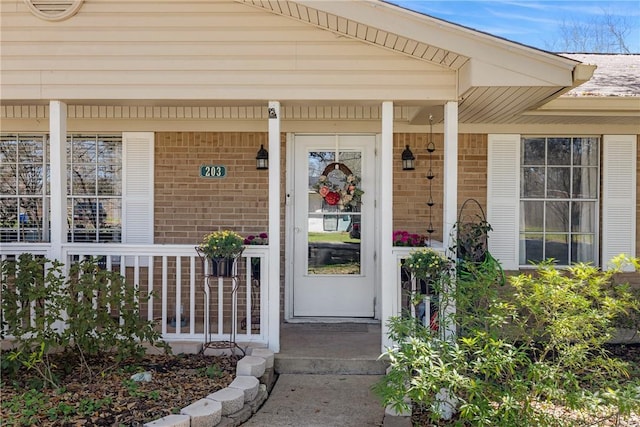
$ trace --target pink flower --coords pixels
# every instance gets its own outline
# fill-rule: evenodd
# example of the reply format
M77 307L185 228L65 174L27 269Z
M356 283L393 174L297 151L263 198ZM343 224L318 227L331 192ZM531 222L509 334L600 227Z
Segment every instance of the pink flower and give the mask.
M320 195L324 198L330 193L330 189L327 187L326 186L322 186L318 191Z

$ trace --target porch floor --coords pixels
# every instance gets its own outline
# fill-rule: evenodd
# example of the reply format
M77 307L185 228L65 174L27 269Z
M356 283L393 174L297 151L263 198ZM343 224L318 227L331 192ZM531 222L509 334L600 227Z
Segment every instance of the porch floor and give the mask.
M371 374L375 375L384 374L385 368L385 363L378 359L381 353L381 324L361 323L281 323L280 351L275 358L275 369L277 373L314 374Z

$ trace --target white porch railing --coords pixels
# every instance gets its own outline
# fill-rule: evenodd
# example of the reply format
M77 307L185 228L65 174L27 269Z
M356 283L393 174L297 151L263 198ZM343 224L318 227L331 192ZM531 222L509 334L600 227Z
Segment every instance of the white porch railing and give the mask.
M154 323L166 342L179 341L229 341L233 333L237 343L268 343L267 315L268 311L268 247L248 246L238 261L236 295L232 295L232 280L228 278L206 281L206 276L209 272L209 264L203 262L192 245L137 245L115 244L64 244L62 252L67 265L86 257L97 257L99 266L105 269L119 272L127 282L139 289L141 298L140 305L141 315ZM37 255L49 256L49 244L7 244L0 248L0 256L2 260L27 252ZM209 302L205 301L205 287L208 283L210 294Z

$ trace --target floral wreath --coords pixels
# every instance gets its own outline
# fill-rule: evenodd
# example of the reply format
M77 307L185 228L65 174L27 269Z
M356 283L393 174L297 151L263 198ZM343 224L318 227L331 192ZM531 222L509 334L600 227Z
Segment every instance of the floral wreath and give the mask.
M337 205L342 209L348 206L356 206L361 200L361 196L365 193L358 186L360 179L352 173L350 169L345 164L334 162L327 166L318 180L314 187L317 192L329 206L333 206ZM336 183L329 180L328 175L335 170L339 170L343 172L346 177L344 183Z

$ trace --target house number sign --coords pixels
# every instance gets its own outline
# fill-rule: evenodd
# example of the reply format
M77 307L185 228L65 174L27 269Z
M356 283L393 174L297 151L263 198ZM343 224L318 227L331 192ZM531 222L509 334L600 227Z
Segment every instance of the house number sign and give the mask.
M224 178L226 175L226 166L222 165L202 165L200 168L200 177L205 178Z

